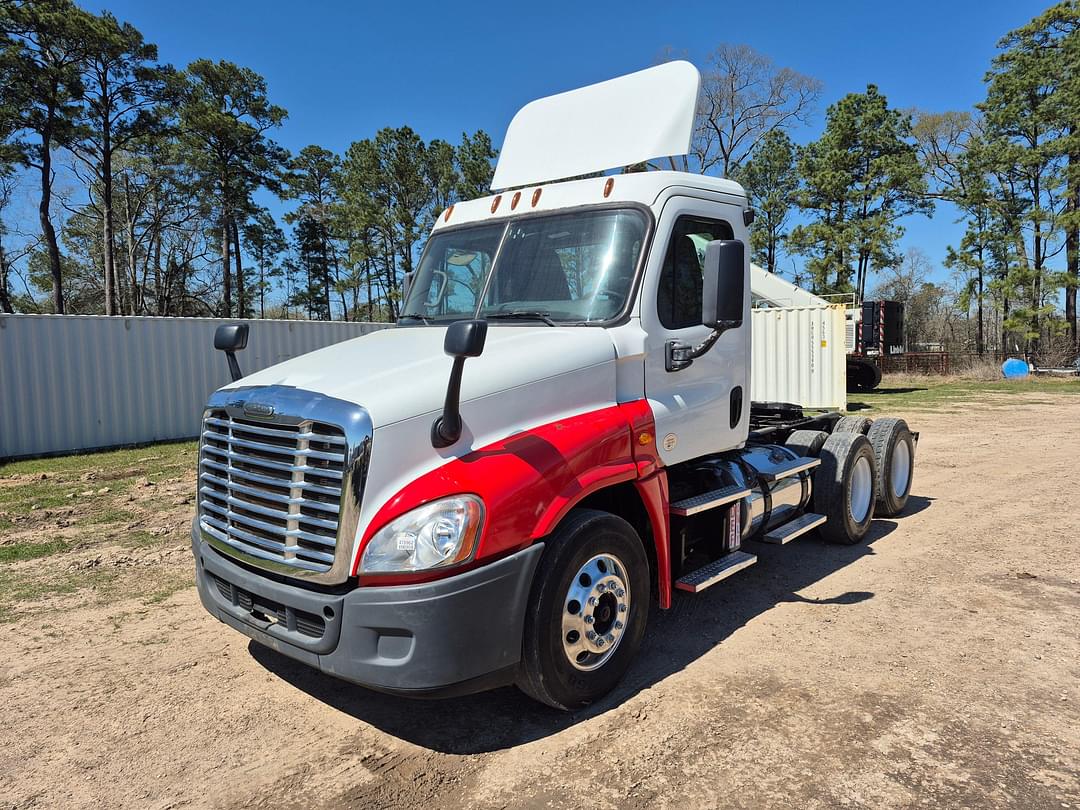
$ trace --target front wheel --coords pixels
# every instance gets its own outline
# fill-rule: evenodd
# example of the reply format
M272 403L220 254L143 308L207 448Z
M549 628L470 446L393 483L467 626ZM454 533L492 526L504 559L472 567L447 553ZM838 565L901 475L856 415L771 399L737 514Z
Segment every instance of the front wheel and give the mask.
M570 513L551 537L536 573L526 617L521 671L516 685L526 694L553 707L566 710L583 707L609 692L622 677L640 646L646 626L650 602L648 561L640 537L624 519L601 511L579 509Z

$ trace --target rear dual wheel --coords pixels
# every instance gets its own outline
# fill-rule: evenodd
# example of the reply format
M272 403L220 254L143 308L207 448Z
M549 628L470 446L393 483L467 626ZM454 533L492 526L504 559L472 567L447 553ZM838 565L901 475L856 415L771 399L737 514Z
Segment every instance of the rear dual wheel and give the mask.
M890 518L901 513L907 503L913 478L914 456L914 444L913 437L905 421L898 418L880 418L875 420L867 435L875 456L878 478L880 483L877 500L877 513Z
M813 497L815 513L826 515L827 520L818 530L828 542L851 545L861 541L869 529L873 516L878 493L878 473L873 449L867 437L857 432L832 433L822 446L819 456L821 463L814 475L814 490Z

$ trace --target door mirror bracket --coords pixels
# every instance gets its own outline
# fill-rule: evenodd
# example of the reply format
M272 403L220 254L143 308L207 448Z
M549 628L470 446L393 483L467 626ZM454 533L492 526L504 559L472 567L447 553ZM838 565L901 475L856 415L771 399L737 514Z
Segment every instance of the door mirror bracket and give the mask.
M742 327L746 279L744 242L738 240L714 240L707 245L703 271L702 302L702 324L711 328L713 332L695 347L677 340L669 340L665 347L665 367L668 372L680 371L690 366L694 360L709 351L725 331Z

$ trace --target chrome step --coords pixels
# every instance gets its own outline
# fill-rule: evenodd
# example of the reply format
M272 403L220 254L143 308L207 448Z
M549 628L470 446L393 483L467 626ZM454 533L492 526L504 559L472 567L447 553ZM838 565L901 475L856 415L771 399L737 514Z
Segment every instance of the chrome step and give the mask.
M693 593L700 592L737 572L754 564L757 560L757 556L741 551L734 551L706 565L679 578L675 584L676 588Z
M760 479L770 483L815 468L821 464L820 458L800 457L775 466L768 470L759 472Z
M822 524L826 521L826 516L813 513L806 513L801 516L776 528L764 535L761 542L775 544L785 544Z
M692 515L730 503L750 495L750 490L738 485L730 485L672 503L669 508L669 514L683 517Z

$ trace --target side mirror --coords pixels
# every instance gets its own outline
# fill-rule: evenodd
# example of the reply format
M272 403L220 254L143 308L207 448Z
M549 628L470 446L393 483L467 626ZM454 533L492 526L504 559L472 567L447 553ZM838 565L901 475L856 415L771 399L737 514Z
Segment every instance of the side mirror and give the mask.
M454 322L448 327L444 341L444 350L447 355L457 358L476 357L481 355L485 346L488 324L486 320L480 319L478 320L467 320Z
M488 325L487 320L479 319L453 322L448 328L444 340L444 351L454 359L448 384L443 414L436 418L432 424L431 433L431 440L433 447L440 448L452 445L460 438L462 430L462 422L460 414L460 389L465 358L481 356L485 345Z
M719 331L740 327L743 322L743 305L745 293L745 244L739 240L717 240L709 243L706 249L704 267L702 312L704 325Z
M249 332L249 324L225 324L217 327L214 339L214 348L226 354L230 372L233 381L240 379L242 375L234 352L246 349Z
M669 340L665 347L665 367L668 372L675 372L689 367L695 359L706 353L716 342L725 331L743 326L743 310L745 294L746 276L744 242L737 240L716 240L708 243L706 250L703 271L702 306L702 323L712 330L711 334L697 346L691 346L676 340Z

